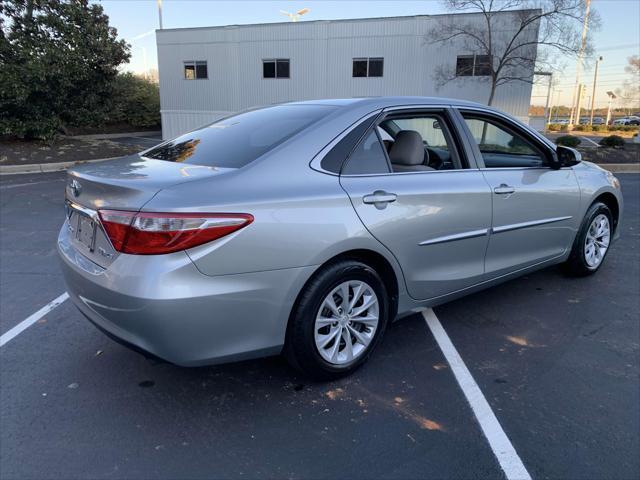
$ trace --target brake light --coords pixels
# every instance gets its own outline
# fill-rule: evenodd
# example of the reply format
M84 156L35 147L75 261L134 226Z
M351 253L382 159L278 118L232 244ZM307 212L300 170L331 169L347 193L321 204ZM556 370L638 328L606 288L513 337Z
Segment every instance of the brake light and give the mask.
M115 249L121 253L146 255L170 253L194 247L225 236L242 228L253 222L253 216L249 214L210 213L176 213L132 212L112 210L99 210L98 212L103 226Z

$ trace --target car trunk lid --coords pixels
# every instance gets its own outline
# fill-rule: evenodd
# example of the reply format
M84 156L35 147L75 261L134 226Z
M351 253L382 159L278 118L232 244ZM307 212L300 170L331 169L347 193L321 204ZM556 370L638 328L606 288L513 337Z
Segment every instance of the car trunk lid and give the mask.
M66 197L75 203L94 210L105 208L132 210L138 210L161 189L181 183L197 180L235 170L197 165L185 164L142 158L138 154L117 160L86 164L69 170L66 188Z
M67 208L66 212L70 241L84 256L103 268L107 268L119 254L113 247L101 224L97 213L99 209L138 211L161 190L168 187L230 172L236 170L197 165L186 164L149 159L135 155L116 160L83 165L69 170L65 192Z

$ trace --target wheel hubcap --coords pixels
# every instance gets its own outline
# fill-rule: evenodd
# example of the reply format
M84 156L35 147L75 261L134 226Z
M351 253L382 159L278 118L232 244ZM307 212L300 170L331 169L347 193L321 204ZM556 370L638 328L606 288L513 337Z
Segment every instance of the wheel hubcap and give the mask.
M594 268L598 266L602 261L608 249L610 241L610 226L609 221L606 215L600 214L594 218L587 232L584 251L585 260L588 266Z
M322 358L331 364L340 365L349 363L360 356L366 351L374 336L378 325L379 317L379 306L378 299L372 287L363 281L351 280L340 284L326 296L316 316L314 331L315 345Z

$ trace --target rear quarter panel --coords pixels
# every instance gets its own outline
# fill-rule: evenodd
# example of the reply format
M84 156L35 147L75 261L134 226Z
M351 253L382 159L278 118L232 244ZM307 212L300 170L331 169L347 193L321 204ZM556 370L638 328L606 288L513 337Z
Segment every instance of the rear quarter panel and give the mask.
M366 249L379 253L386 258L395 270L400 294L406 291L402 273L392 254L367 231L356 214L347 195L341 187L337 177L312 170L308 164L314 155L351 123L347 123L320 133L312 132L310 139L293 142L275 150L263 158L233 173L167 188L161 191L142 208L146 211L171 211L249 213L254 216L254 222L245 228L219 240L188 250L188 254L202 274L214 276L321 265L333 257L349 250Z

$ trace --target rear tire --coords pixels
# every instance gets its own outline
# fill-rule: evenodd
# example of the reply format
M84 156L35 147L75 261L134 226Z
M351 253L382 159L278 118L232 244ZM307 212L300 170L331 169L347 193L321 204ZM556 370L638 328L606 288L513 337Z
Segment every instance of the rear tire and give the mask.
M613 235L613 224L611 211L603 202L596 202L588 209L574 242L570 256L563 266L567 274L574 276L584 276L594 274L602 265L609 250L611 239Z
M303 289L290 317L284 351L285 356L291 365L306 375L316 379L329 380L350 374L366 362L384 334L389 317L389 301L386 287L377 272L366 264L352 260L344 260L324 267L316 273Z

